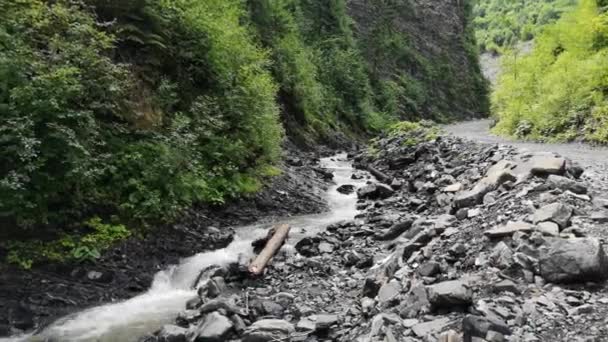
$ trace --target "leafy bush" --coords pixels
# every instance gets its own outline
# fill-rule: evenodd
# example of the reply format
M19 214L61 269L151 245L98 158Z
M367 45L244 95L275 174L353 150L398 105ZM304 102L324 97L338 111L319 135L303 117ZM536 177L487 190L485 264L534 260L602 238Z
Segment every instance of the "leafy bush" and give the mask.
M555 22L565 12L569 10L576 4L577 0L478 0L475 5L474 12L475 17L474 22L477 42L482 51L499 52L504 48L513 47L517 42L531 40L542 31L544 26Z
M525 56L519 56L514 52L503 57L504 71L493 97L493 108L500 121L495 128L497 132L509 135L517 135L535 139L571 140L578 137L593 141L606 142L606 107L608 103L608 48L602 42L607 25L605 19L606 14L600 12L595 0L583 0L575 10L563 16L555 25L549 26L536 40L536 47L532 54Z
M30 268L35 264L48 261L59 262L77 262L92 261L100 257L100 252L110 247L118 242L128 238L132 234L124 225L104 224L100 218L96 217L85 222L84 225L88 231L84 234L67 234L56 240L47 241L37 240L20 241L12 240L2 244L9 252L7 258L8 262L19 266L26 269Z

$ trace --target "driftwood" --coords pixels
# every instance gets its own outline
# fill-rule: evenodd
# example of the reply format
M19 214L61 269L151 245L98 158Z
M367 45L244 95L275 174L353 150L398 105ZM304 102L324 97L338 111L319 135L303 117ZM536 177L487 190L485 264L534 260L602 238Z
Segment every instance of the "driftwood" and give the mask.
M249 273L252 275L257 276L262 274L267 264L280 248L286 239L290 230L290 226L285 224L276 227L274 234L267 243L264 248L253 262L249 266Z
M383 183L390 184L392 178L370 165L368 165L367 168L370 173L377 179L381 182Z

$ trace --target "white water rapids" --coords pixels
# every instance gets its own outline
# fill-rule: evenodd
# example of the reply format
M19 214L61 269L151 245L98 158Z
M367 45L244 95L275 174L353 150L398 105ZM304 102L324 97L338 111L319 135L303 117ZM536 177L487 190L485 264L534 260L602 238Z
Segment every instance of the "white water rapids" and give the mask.
M328 189L326 196L331 210L323 214L299 216L276 220L272 222L256 224L237 228L234 241L224 249L201 253L185 259L178 265L172 266L157 273L149 290L142 294L125 301L95 307L64 317L37 334L5 339L0 338L0 342L45 341L110 342L120 341L125 342L136 341L139 337L157 330L164 324L172 323L180 312L184 311L187 300L196 297L196 291L191 288L201 270L212 265L226 265L236 261L240 254L253 255L251 244L253 240L264 236L274 223L285 223L292 226L289 239L283 249L292 249L294 244L304 236L316 234L330 224L344 220L353 219L357 212L356 207L357 198L355 194L345 195L337 192L338 185L351 184L359 187L365 184L366 180L351 180L353 170L344 153L333 157L321 159L321 165L334 173L335 184Z

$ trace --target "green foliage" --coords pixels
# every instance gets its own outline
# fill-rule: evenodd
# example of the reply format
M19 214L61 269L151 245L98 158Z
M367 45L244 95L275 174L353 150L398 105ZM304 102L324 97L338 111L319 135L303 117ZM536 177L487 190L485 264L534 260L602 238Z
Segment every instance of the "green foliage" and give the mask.
M230 199L259 191L266 179L281 173L274 165L279 160L284 133L279 117L292 137L301 135L308 143L334 139L336 131L350 136L379 132L398 120L437 116L453 101L462 104L472 97L484 98L482 87L473 86L480 94L471 94L472 79L461 80L448 54L431 59L418 52L411 41L395 23L401 18L411 18L413 12L409 2L384 1L372 4L378 13L369 33L355 35L345 0L0 0L0 222L9 238L9 261L27 267L44 259L52 261L94 259L112 243L127 237L120 222L136 229L177 219L184 210L197 204L221 204ZM116 218L111 225L85 219L96 215ZM463 44L471 63L477 63L468 38ZM604 44L600 34L595 44Z
M608 97L608 48L605 43L605 35L608 24L605 13L601 13L595 0L582 0L575 10L563 16L555 25L549 26L536 40L536 47L532 54L525 56L519 56L515 53L510 53L503 58L504 72L493 97L494 111L500 120L495 130L499 133L527 138L538 139L571 140L578 137L592 141L605 142L607 137L606 133Z
M131 234L129 230L123 225L105 224L100 218L96 217L84 222L84 226L87 228L87 232L83 234L67 234L56 240L46 241L37 240L19 241L9 241L2 244L8 251L7 261L23 268L28 269L41 262L51 261L56 262L79 262L92 261L100 257L100 252L109 248L117 242L127 239Z
M544 26L555 22L565 12L569 10L576 4L577 0L477 0L474 10L474 24L476 32L476 39L482 51L500 52L502 48L512 47L518 42L531 40L542 31Z

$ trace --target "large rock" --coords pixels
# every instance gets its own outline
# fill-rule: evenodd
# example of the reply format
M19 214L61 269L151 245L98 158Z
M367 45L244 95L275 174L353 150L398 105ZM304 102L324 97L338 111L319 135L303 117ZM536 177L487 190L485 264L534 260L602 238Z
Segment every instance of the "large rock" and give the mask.
M457 193L454 199L454 203L457 208L465 208L477 205L482 203L484 195L491 191L496 187L492 184L483 180L481 180L470 190Z
M534 223L536 224L548 221L553 222L559 225L561 229L568 227L574 210L570 207L561 203L553 203L542 207L535 211L534 216Z
M428 288L428 293L429 301L434 309L443 308L449 309L455 307L469 306L472 302L472 291L466 282L459 280L455 280L453 281L447 281L433 285Z
M377 183L378 184L370 184L363 187L357 190L358 198L367 199L384 199L389 197L394 194L394 190L390 187L386 185Z
M516 162L505 160L501 160L490 168L486 173L486 177L482 181L491 185L495 188L508 181L515 182L517 181L517 178L513 171L517 166Z
M242 340L244 342L259 342L282 341L290 341L290 337L295 331L294 325L284 320L274 319L265 319L257 321L245 330Z
M542 176L554 174L557 175L562 175L565 171L565 167L566 161L564 158L552 156L544 155L537 155L530 158L531 170L531 174Z
M190 331L189 340L196 342L223 342L230 331L233 327L233 324L231 320L217 312L213 312L205 316L205 317L197 327Z
M487 236L491 238L500 238L513 236L512 235L517 232L522 232L527 233L532 231L536 227L533 225L522 221L514 222L510 221L505 225L496 227L483 233Z
M560 189L564 191L570 191L576 194L587 194L587 187L581 183L563 176L554 175L550 175L547 179L547 184L554 188Z
M477 338L484 339L489 331L495 331L500 333L504 335L511 335L511 331L507 324L503 322L496 319L491 319L479 316L469 315L463 319L463 342L473 342Z
M160 331L157 335L157 342L187 342L187 336L188 330L184 328L178 326L172 325L165 325Z
M576 238L572 239L553 239L549 248L541 251L539 264L542 277L548 281L556 283L583 282L588 280L595 281L604 280L608 276L607 271L608 262L602 246L598 239L590 238Z

